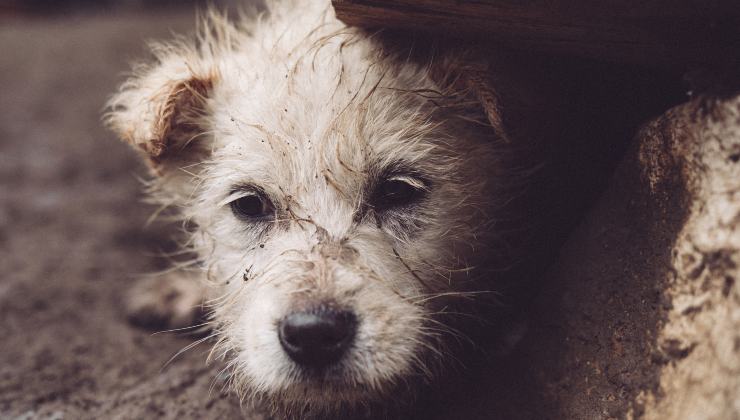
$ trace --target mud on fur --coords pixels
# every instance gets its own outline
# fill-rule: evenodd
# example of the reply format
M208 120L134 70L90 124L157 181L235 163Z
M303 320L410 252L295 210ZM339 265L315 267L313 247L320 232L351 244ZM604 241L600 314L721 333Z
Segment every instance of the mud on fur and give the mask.
M501 280L520 255L523 230L513 207L539 163L517 159L498 109L498 97L475 68L460 51L419 59L384 48L375 34L349 28L336 19L328 1L271 1L266 12L230 20L213 10L200 19L197 36L152 45L154 60L138 66L109 103L106 122L122 139L136 147L149 162L153 177L148 187L152 201L174 213L184 228L183 248L197 256L157 282L172 282L189 291L169 296L187 301L160 307L176 328L188 323L201 300L208 307L215 344L211 356L225 360L230 388L246 401L262 403L277 416L302 418L352 412L407 403L428 384L441 380L455 366L471 326L485 309L497 305ZM134 297L135 310L157 305L165 293L158 286Z

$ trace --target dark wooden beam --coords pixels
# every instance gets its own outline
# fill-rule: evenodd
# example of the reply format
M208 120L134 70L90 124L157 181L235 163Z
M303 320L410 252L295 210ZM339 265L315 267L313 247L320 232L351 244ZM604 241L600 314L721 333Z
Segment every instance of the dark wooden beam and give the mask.
M365 27L382 27L430 32L442 36L481 40L488 44L499 44L523 50L573 54L612 61L664 66L701 64L734 61L740 57L740 0L332 0L338 17L348 24Z

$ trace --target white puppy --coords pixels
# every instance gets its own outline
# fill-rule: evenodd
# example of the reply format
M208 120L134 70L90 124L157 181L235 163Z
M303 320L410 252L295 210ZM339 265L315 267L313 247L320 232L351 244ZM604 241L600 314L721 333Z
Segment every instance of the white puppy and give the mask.
M214 12L202 20L196 39L154 45L154 62L140 66L110 102L107 125L148 157L154 174L150 194L158 204L174 209L189 233L185 246L198 256L184 273L175 273L133 303L137 311L159 305L174 324L188 322L207 288L217 353L228 361L231 385L242 397L267 402L278 416L311 417L410 400L423 382L438 378L454 360L454 344L461 333L458 321L473 313L472 302L491 302L498 275L515 253L506 237L504 216L515 191L526 181L527 167L507 163L508 148L496 110L496 96L476 88L482 83L476 68L458 66L459 57L441 56L425 62L389 52L371 35L338 22L328 1L275 1L261 17L230 22Z

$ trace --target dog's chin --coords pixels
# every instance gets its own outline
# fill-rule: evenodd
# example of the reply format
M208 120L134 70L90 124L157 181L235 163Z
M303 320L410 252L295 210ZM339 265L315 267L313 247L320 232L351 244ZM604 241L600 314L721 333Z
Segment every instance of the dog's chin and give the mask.
M305 371L300 373L294 380L279 390L253 393L254 403L271 411L272 416L279 419L318 419L339 418L356 419L386 417L392 412L396 412L413 400L413 394L410 390L410 382L408 378L400 378L384 383L364 384L353 381L351 377L338 371L318 372Z
M377 400L381 400L389 394L388 390L397 388L394 381L384 384L376 384L372 386L355 382L350 378L337 373L311 372L306 372L279 391L273 392L273 396L288 404L302 404L307 402L314 406L333 406L338 404L345 405L365 404Z

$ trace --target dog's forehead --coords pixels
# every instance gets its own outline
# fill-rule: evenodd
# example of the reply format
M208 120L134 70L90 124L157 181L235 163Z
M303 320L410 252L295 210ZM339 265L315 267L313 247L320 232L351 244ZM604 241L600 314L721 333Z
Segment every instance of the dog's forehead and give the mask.
M391 65L364 51L341 51L335 46L326 46L318 52L304 54L301 59L283 58L287 64L276 57L258 64L234 61L230 70L232 77L225 77L215 93L212 108L213 131L221 159L240 163L233 166L243 170L268 172L277 177L303 177L326 178L326 173L354 172L345 182L358 178L357 173L378 171L395 162L413 163L422 160L439 139L430 137L432 123L428 114L428 104L421 96L409 95L406 91L430 86L426 74L413 67L387 70Z

